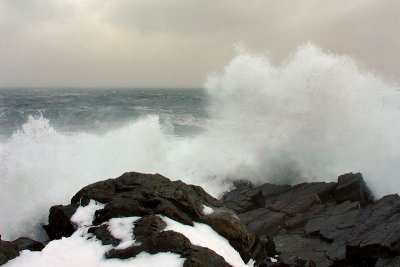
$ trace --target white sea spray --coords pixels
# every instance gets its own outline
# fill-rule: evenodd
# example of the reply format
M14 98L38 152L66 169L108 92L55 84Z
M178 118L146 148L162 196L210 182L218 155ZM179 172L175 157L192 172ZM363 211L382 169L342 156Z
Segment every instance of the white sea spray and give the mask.
M99 180L118 176L127 171L154 173L158 172L168 177L203 186L210 193L217 196L227 188L226 178L246 178L256 182L297 182L317 180L334 181L337 175L351 171L361 171L370 187L377 196L400 192L399 165L400 157L399 136L400 100L398 87L384 81L372 73L359 68L351 57L329 54L309 44L301 47L283 63L277 66L271 64L266 57L241 52L218 74L209 77L205 85L210 101L210 122L204 131L195 136L177 137L170 134L155 114L129 122L125 126L111 129L103 134L88 133L83 131L66 132L53 128L49 120L43 117L30 117L23 127L0 145L0 231L3 239L11 239L23 235L37 237L41 223L45 223L49 207L56 204L69 203L70 198L83 186Z

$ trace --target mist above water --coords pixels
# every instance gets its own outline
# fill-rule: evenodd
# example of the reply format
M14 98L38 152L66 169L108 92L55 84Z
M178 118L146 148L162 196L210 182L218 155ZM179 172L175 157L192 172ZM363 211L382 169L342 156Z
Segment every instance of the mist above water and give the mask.
M400 170L396 163L400 160L400 152L397 140L400 136L400 127L396 124L400 117L400 97L398 87L383 80L373 73L360 69L351 57L325 53L315 46L309 44L299 48L279 66L274 66L264 57L242 53L237 56L226 66L221 74L210 78L206 85L216 107L214 117L219 118L221 128L232 129L232 133L240 137L251 146L249 153L253 158L252 177L278 181L285 179L309 180L315 178L319 180L333 180L339 174L350 171L362 171L371 188L379 195L391 192L400 192L400 181L397 177Z
M325 53L313 45L304 45L278 66L272 65L266 57L240 52L220 73L210 76L205 85L209 100L210 120L203 131L194 136L178 137L171 133L171 125L162 124L156 115L145 116L100 134L76 130L68 133L53 127L51 121L41 116L29 118L27 122L6 141L0 144L0 232L4 239L24 235L34 236L37 232L37 221L45 222L49 207L56 204L67 203L74 193L89 183L111 177L116 177L126 171L157 172L171 178L200 185L216 197L228 187L226 178L246 178L256 182L292 183L317 180L333 181L340 174L351 171L361 171L375 195L400 192L399 170L400 146L397 141L400 131L397 121L400 116L400 99L397 87L364 70L360 70L352 58Z

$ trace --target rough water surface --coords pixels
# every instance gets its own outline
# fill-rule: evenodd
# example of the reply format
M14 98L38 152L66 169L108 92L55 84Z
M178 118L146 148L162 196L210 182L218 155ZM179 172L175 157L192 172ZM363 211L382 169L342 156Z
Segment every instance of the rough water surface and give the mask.
M326 53L310 44L301 47L280 65L274 65L265 57L240 52L224 69L207 79L205 89L189 90L146 90L114 89L91 90L63 89L1 89L0 95L0 232L4 238L41 235L38 220L45 224L47 209L55 203L66 203L68 197L86 184L132 170L148 173L162 173L169 177L202 186L215 197L228 189L227 178L246 178L256 182L293 183L318 180L333 181L340 174L355 170L362 172L367 183L377 196L400 191L399 167L400 153L398 119L400 115L400 103L398 87L357 66L351 57Z

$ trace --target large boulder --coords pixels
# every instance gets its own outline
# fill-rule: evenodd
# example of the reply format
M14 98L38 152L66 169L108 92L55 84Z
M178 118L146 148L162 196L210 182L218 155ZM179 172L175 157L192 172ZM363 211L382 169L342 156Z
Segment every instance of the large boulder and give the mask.
M99 202L105 204L104 208L96 212L96 216L94 224L100 224L114 217L133 216L141 216L155 214L163 214L170 218L185 224L193 225L193 221L198 221L204 216L202 213L203 205L218 207L222 204L205 192L200 186L188 185L180 181L173 181L159 174L144 174L133 172L128 172L117 178L98 182L87 186L82 189L72 198L71 203L84 205L88 204L91 199Z
M215 199L198 186L188 185L180 181L173 181L159 174L144 174L133 172L128 172L117 178L94 183L83 188L72 198L70 206L55 206L50 209L49 222L45 228L51 239L55 239L69 236L79 227L70 221L78 206L86 206L93 200L103 204L102 209L96 210L92 225L87 231L94 235L105 245L111 245L115 247L107 253L106 258L119 258L124 259L134 257L143 251L153 254L160 252L174 252L185 258L185 266L230 266L222 257L210 249L194 245L183 235L176 232L163 230L166 225L160 216L165 216L182 224L192 226L197 222L209 225L217 233L228 240L231 246L237 250L244 262L254 259L258 263L263 262L267 257L267 253L274 255L275 251L271 245L272 240L266 243L251 233L231 211L222 206L222 201ZM134 245L121 249L117 247L122 242L111 234L107 225L108 221L113 218L128 217L142 217L132 225L135 239L140 245Z
M218 200L209 195L200 187L186 184L180 181L172 181L158 174L144 174L131 172L114 179L110 179L89 185L80 190L72 199L71 204L64 206L60 205L50 208L49 221L45 228L50 238L55 239L72 235L78 228L82 230L79 220L72 219L77 211L94 204L96 208L92 210L94 214L84 226L88 233L85 237L92 238L112 248L107 250L104 258L113 258L126 259L134 257L143 252L154 254L161 252L170 252L178 254L185 259L184 266L229 266L234 265L230 260L207 247L192 243L186 235L170 228L172 222L191 229L199 225L206 224L229 242L230 246L238 252L237 258L246 263L252 258L255 262L255 266L327 266L399 266L400 258L400 195L389 195L375 201L360 173L350 173L339 176L336 183L315 182L292 185L275 185L268 183L258 186L245 182L236 183L237 187ZM20 249L41 250L44 244L25 238L21 238L14 241L0 241L0 264L18 256ZM113 220L127 219L131 218L127 225L132 240L123 240L113 234L111 225Z
M338 203L346 201L358 201L361 206L365 206L369 204L373 203L373 197L370 191L366 185L360 172L355 174L351 173L347 173L339 176L337 185L335 189L335 199Z
M50 208L48 220L49 221L48 225L44 225L43 227L51 240L57 239L61 239L63 237L67 237L71 236L74 232L75 228L73 224L70 220L72 216L76 211L79 205L77 204L71 204L66 206L60 205L54 206Z

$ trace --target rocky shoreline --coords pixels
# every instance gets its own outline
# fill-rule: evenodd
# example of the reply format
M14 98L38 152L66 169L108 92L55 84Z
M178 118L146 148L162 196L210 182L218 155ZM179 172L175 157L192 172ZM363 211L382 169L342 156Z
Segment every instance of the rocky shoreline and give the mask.
M293 185L276 185L267 183L257 186L245 181L235 181L235 189L224 194L221 199L215 199L198 186L188 185L180 181L172 181L158 174L145 174L130 172L116 178L94 183L83 188L71 199L71 204L54 206L50 209L49 222L44 227L51 241L74 235L79 231L83 231L86 237L101 241L102 246L109 246L103 257L107 259L132 259L141 254L173 253L183 259L183 266L343 266L400 266L400 197L396 194L374 200L360 173L350 173L339 176L336 183L315 182ZM234 258L235 254L218 251L220 246L213 247L196 244L183 232L175 229L186 227L207 227L229 242L228 246L238 253L238 258ZM46 244L24 237L13 241L0 241L0 265L13 261L23 250L40 251L45 248ZM115 236L110 229L111 221L119 218L132 218L128 225L132 231L131 238L127 241ZM77 212L94 204L99 203L88 223L82 223L76 219ZM173 228L176 223L180 225Z

